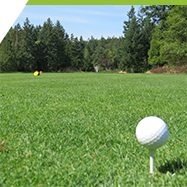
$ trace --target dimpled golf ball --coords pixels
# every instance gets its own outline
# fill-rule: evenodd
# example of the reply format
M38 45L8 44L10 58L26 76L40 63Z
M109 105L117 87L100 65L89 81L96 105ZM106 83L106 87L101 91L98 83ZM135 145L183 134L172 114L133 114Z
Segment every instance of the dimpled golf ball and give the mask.
M150 150L153 150L158 148L165 144L165 143L167 140L169 134L167 125L166 124L163 120L155 116L150 116L141 120L138 124L136 130L136 136L140 144L141 144L146 147Z

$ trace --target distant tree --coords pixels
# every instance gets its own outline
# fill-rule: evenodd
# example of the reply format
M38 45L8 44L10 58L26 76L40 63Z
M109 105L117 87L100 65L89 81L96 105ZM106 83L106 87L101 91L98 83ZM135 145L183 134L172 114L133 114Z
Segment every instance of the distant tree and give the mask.
M132 19L135 17L135 9L133 5L130 10L127 14L128 17L128 21L124 21L124 27L123 25L124 31L123 32L125 36L125 33L129 30Z
M84 61L83 63L84 59L84 54L85 42L83 40L82 36L80 36L79 43L79 47L78 51L79 49L79 54L80 64L78 66L80 67L78 68L82 70L83 68L84 70Z
M92 61L94 65L99 65L101 67L106 68L107 66L107 61L106 54L107 56L105 49L106 49L105 47L106 41L104 37L100 37L102 38L98 41L98 45L95 49L95 51L92 55Z
M26 20L24 23L23 29L21 33L21 40L18 44L19 49L18 52L18 58L19 64L18 62L19 70L22 71L33 71L38 68L36 63L35 56L35 41L37 41L37 35L35 31L34 33L34 26L30 24L30 22L28 18L26 18Z
M165 31L163 33L163 39L160 51L161 55L161 59L168 62L169 64L176 65L177 61L182 61L186 63L187 65L187 5L179 5L169 11L169 15L166 20L165 22L166 26L167 26Z
M141 51L141 55L139 55L140 59L139 66L141 70L142 68L141 72L144 72L151 68L150 64L148 62L148 52L150 48L150 42L152 39L152 35L154 31L155 25L156 24L152 23L150 18L148 17L144 17L139 11L138 16L138 20L140 27L140 35L141 37L140 42L142 45Z
M92 36L91 35L91 39L88 40L88 47L87 45L89 52L90 56L92 56L95 51L95 50L98 45L98 40L96 39Z
M145 15L146 16L151 19L152 19L153 22L157 24L161 21L165 21L168 15L169 15L167 11L165 10L170 10L174 8L176 6L174 5L149 5L141 8L141 13L144 13Z
M79 69L81 64L81 60L82 60L80 57L80 51L81 49L80 48L79 41L77 37L76 36L73 40L72 47L73 60L72 58L73 61L72 62L73 67Z
M167 63L165 62L167 61L163 61L161 58L160 50L162 45L163 35L161 31L160 24L159 25L155 27L153 35L152 34L152 39L150 43L150 48L148 52L148 57L149 55L148 60L149 64L154 65L161 65L161 66Z
M43 49L43 55L44 69L46 69L46 71L57 71L58 69L58 47L59 47L57 43L56 44L57 40L58 29L54 29L54 26L50 18L48 18L46 22L44 22L43 26L40 33L39 39L41 43L41 45Z
M112 69L116 67L114 67L115 63L114 65L115 59L115 52L111 50L109 50L107 54L107 66L111 68Z
M0 53L0 71L9 72L17 71L17 66L15 57L15 53L14 49L13 42L11 39L11 35L15 32L14 31L11 27L9 31L7 34L4 38L1 44Z
M120 63L120 69L124 69L125 67L130 68L132 68L133 72L139 72L139 63L140 63L142 59L141 50L143 48L143 44L141 42L141 37L140 26L135 15L134 8L132 5L130 12L128 14L129 18L129 22L123 22L125 23L124 30L124 39L122 40L122 44L121 48L123 56L123 58L121 62Z
M43 43L40 39L40 33L42 29L42 28L40 25L35 27L33 32L35 33L37 39L36 40L35 42L34 40L34 49L35 59L36 65L36 69L44 71L47 71L46 63L45 65L43 58L44 58L44 47L45 47Z
M91 61L91 58L87 45L85 45L84 52L84 57L83 64L84 62L83 69L83 70L88 71L92 71L93 69L93 65Z
M114 59L113 68L117 68L118 70L119 66L119 61L120 63L119 57L119 53L120 39L118 38L112 38L112 44L111 42L112 50L113 52L114 50Z
M52 36L51 36L53 41L55 50L53 50L54 54L53 52L53 58L55 65L55 71L56 71L62 67L65 67L66 66L65 61L65 47L67 40L67 38L65 38L65 31L63 27L58 20L56 24L53 28L52 31Z
M67 41L65 47L65 67L73 67L74 65L73 50L73 44L74 38L73 34L71 34L71 38L68 37L68 35L66 35Z

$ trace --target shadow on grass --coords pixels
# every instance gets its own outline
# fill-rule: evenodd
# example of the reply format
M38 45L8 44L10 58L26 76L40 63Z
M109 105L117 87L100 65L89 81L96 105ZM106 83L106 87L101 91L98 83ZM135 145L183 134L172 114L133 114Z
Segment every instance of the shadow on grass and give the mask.
M158 172L165 173L169 172L173 174L174 173L180 172L184 167L187 167L187 161L185 160L186 161L181 161L181 159L179 158L177 158L174 160L169 161L169 160L164 164L160 166L159 166L158 170L160 171Z

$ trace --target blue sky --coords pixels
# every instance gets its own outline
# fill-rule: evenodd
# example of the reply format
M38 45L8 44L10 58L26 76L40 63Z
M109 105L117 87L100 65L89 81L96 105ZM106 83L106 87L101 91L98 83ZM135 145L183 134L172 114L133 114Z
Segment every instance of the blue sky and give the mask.
M58 19L68 35L71 35L72 32L76 38L82 36L85 41L92 36L97 39L99 39L103 36L104 38L111 37L118 37L123 36L123 22L128 20L127 13L131 8L132 5L26 5L22 12L14 23L14 25L18 23L22 26L27 16L31 23L35 25L40 25L42 26L45 21L50 17L54 25ZM137 14L141 5L133 5Z

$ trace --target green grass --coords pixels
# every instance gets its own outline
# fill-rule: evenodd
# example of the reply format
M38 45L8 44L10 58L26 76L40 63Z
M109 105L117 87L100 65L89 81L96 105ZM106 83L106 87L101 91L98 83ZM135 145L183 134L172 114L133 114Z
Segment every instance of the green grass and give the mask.
M78 73L43 73L39 77L35 77L30 73L2 73L0 76L1 83L0 88L1 122L0 127L0 138L2 150L0 153L0 186L25 186L99 186L163 186L176 187L187 186L187 84L187 75L127 74ZM169 137L165 145L158 149L155 155L155 176L149 174L149 152L139 144L135 136L135 132L138 122L146 116L157 116L163 119L167 123L169 130Z

